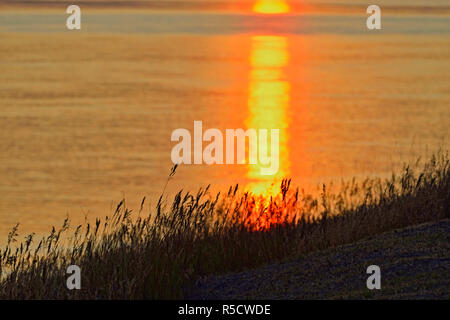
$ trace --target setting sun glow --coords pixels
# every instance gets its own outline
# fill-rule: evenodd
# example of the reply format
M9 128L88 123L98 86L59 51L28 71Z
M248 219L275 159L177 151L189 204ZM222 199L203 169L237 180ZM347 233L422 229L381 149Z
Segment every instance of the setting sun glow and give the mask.
M290 9L289 5L284 1L286 0L258 0L254 6L253 9L254 12L264 14L278 14L287 13L291 10Z

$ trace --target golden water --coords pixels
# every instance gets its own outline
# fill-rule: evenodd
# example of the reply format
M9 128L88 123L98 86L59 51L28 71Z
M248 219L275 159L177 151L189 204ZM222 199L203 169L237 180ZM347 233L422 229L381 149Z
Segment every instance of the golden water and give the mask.
M203 128L280 128L280 171L273 177L259 176L258 166L236 165L201 165L181 166L167 188L169 193L182 189L193 190L211 183L214 190L224 190L232 183L240 183L255 192L264 192L283 177L292 177L294 183L313 191L315 184L354 177L387 176L404 162L426 155L440 147L448 148L450 87L450 38L439 34L386 33L379 35L326 32L322 33L212 32L142 32L137 26L135 31L120 32L114 29L114 18L106 14L100 14L87 23L85 32L70 32L54 30L11 30L0 20L0 235L4 239L9 229L17 222L21 223L21 232L41 232L61 223L68 213L76 222L85 216L102 216L110 212L115 203L125 196L130 207L136 208L144 195L155 201L164 186L171 167L171 132L179 127L193 130L193 120L203 120ZM97 30L96 19L104 25L101 32ZM225 22L216 27L227 31ZM136 12L137 20L146 15ZM194 21L195 17L181 16Z

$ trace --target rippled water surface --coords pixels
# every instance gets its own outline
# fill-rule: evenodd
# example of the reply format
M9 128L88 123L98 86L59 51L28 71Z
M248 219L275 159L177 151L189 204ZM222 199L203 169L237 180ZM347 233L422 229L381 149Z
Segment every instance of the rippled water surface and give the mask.
M67 214L79 221L86 214L92 216L109 214L114 202L125 196L130 207L137 207L142 197L147 196L154 201L163 189L171 167L171 132L179 127L193 130L194 120L202 120L204 129L211 128L280 128L280 171L273 177L260 176L256 167L243 165L181 166L168 187L169 194L181 188L193 190L211 183L214 190L223 190L230 184L239 183L255 192L260 192L273 182L285 177L292 177L295 184L312 191L318 183L370 176L387 176L404 162L426 155L440 147L447 148L450 119L450 20L447 14L390 13L383 16L383 31L371 32L365 28L365 13L301 13L270 17L252 14L217 12L83 11L82 31L65 31L66 14L53 10L7 10L0 13L0 236L4 237L12 225L21 221L22 231L41 231L61 222Z

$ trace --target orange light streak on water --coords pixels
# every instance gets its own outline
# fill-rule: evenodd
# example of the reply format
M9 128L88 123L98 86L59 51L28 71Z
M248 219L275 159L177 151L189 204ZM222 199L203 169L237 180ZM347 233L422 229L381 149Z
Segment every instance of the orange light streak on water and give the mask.
M246 122L247 128L262 129L268 129L268 135L270 138L270 129L279 129L279 171L273 175L261 175L261 163L248 165L247 177L254 181L248 187L252 193L260 195L268 196L278 192L278 190L273 190L279 183L284 178L289 175L289 151L287 146L288 140L288 127L287 110L290 104L290 91L291 87L284 71L287 67L289 62L288 41L286 37L280 36L254 36L252 39L252 46L250 58L250 62L251 68L249 80L249 93L248 102L249 116ZM271 154L270 143L265 146L269 149L267 154ZM257 148L261 148L260 144Z

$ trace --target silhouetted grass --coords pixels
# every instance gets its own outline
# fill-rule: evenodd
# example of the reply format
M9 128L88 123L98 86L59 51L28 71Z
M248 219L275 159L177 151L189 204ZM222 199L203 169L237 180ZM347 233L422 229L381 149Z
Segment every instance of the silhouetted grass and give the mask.
M60 230L53 229L48 236L34 244L33 235L26 236L23 242L17 243L17 227L11 231L6 248L0 251L0 299L162 299L183 298L183 290L201 276L246 269L358 240L376 234L393 229L449 217L450 189L449 154L440 153L427 162L420 170L407 165L399 176L394 174L388 180L368 179L358 184L355 180L342 184L341 191L330 194L324 185L321 196L316 198L290 188L290 180L283 181L278 195L269 199L240 192L238 186L231 187L226 194L211 195L206 187L195 194L178 192L170 205L162 196L153 211L143 216L144 198L136 218L121 200L112 216L76 227L69 237L69 221L65 220ZM66 285L66 268L73 264L81 267L82 290L67 290ZM175 173L176 166L169 176Z

